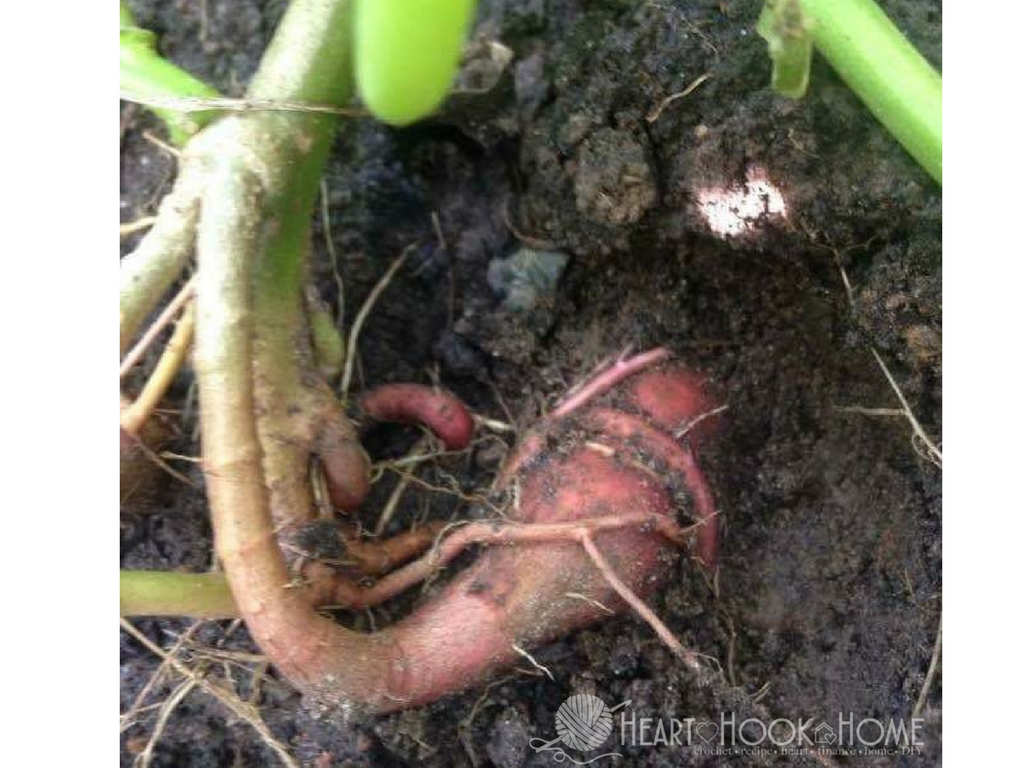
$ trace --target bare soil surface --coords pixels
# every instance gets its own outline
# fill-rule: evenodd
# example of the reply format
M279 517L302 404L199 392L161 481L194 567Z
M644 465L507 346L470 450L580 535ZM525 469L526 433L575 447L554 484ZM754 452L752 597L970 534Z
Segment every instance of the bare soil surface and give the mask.
M627 347L671 346L686 363L708 373L729 408L721 439L701 456L726 519L718 594L687 561L651 604L682 642L719 661L725 681L700 687L639 619L623 615L536 651L553 680L524 664L491 684L400 715L349 719L311 715L288 685L267 672L257 691L260 711L271 731L310 766L556 766L529 746L531 737L554 738L554 712L571 693L593 693L610 704L630 699L636 716L717 719L722 711L836 722L840 713L881 720L909 718L923 688L941 613L941 471L925 458L905 419L850 410L899 407L896 396L870 352L877 348L924 428L937 442L941 436L941 191L868 114L822 60L816 60L807 99L789 103L768 91L768 56L753 30L758 4L732 0L484 0L474 38L508 45L515 57L488 94L454 96L436 119L401 132L356 119L342 130L325 181L331 228L317 221L315 271L322 293L336 307L339 295L324 238L331 236L339 255L347 322L401 249L418 238L422 243L374 309L361 337L357 387L396 380L441 381L479 412L524 426L600 360ZM132 1L140 23L158 32L164 53L233 96L241 93L282 10L282 2L247 0ZM156 495L130 500L121 511L121 567L202 570L211 567L210 529L198 466L172 462L195 486L169 479ZM153 754L154 767L269 765L279 760L252 729L206 695L194 690L171 715ZM161 129L152 117L123 105L121 221L150 214L174 177L174 160L143 136ZM529 245L571 257L556 289L524 313L510 312L488 280L488 265ZM741 188L750 178L767 178L779 191L786 213L745 222L738 236L718 235L705 217L709 191ZM256 652L243 627L209 621L194 631L190 660L209 659L209 675L229 674L243 697L251 691L254 664L210 650ZM419 477L444 488L484 491L513 437L492 435L465 454L425 465ZM941 66L941 13L939 0L884 0L881 4L932 63ZM637 766L787 765L808 761L779 755L719 758L670 747L634 747L611 764ZM924 755L841 758L839 764L929 766L941 764L941 681L922 704ZM411 488L391 524L396 531L414 519L465 517L480 513L450 493ZM193 378L186 370L170 395L177 453L198 455ZM122 632L122 711L128 710L159 664L157 658ZM408 429L378 428L366 436L373 458L401 456L418 437ZM396 620L421 598L413 593L368 615L339 614L339 621L364 629ZM122 765L130 765L155 728L155 708L122 733ZM136 625L165 648L194 622L140 619ZM371 527L397 478L385 473L361 516ZM648 119L661 102L707 73L710 77ZM181 681L171 675L146 701L159 703Z

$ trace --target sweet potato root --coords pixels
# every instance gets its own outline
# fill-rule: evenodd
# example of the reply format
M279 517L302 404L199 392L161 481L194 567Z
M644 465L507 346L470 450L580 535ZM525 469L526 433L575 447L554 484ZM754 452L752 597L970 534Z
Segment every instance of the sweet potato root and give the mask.
M510 503L507 523L493 523L491 545L468 570L403 622L366 638L335 629L317 638L318 650L311 648L291 675L312 682L304 687L329 700L362 703L377 712L421 704L478 683L500 668L520 659L518 648L540 644L626 608L623 599L581 544L585 537L600 554L611 573L637 595L649 594L671 571L683 539L675 521L678 512L699 523L696 555L711 568L717 555L717 524L708 488L696 463L693 446L711 435L712 419L705 419L679 441L672 436L714 409L697 376L680 367L643 368L659 363L666 355L659 353L621 371L616 365L598 374L525 438L503 479ZM431 556L381 581L378 597L383 599L424 574L418 572L462 549L458 531ZM464 533L475 541L488 541L477 525ZM312 657L325 666L314 676L307 674Z
M432 430L450 450L461 450L469 444L473 435L473 419L463 404L451 393L416 384L406 383L380 385L360 397L360 406L364 413L373 420L423 425Z
M272 530L268 513L238 526L230 515L243 506L216 494L239 494L239 483L221 484L215 463L208 462L220 554L240 611L261 648L286 677L320 703L383 712L422 704L477 684L519 658L523 648L535 646L629 607L650 614L641 600L669 575L683 547L696 540L695 558L713 568L717 554L717 521L710 491L697 464L695 450L712 435L715 409L697 376L668 362L666 350L656 350L604 367L562 401L541 423L524 437L500 478L497 503L507 502L506 520L466 525L438 541L429 554L382 578L374 587L335 594L353 607L389 598L450 560L468 544L488 544L474 564L405 620L376 633L362 635L343 628L315 612L313 606L325 598L320 588L304 592L287 588L288 576L281 554L272 550ZM363 408L374 417L424 422L458 444L469 414L429 399L416 404L421 388L398 400L393 389L363 401ZM216 431L203 432L211 449L223 446ZM682 518L696 523L696 538L679 526ZM229 446L240 448L236 430ZM238 474L238 460L228 465ZM655 626L663 638L672 634Z
M509 463L518 468L506 481L518 502L509 512L509 520L542 528L547 524L566 524L632 515L649 522L591 533L590 538L616 576L638 595L649 594L669 574L680 549L653 523L658 515L670 520L681 510L700 523L697 555L711 568L717 553L717 525L708 488L696 464L691 442L677 442L671 435L713 407L696 376L682 368L666 367L637 374L623 383L615 382L606 395L595 395L541 424L523 443L524 447ZM380 710L422 703L482 681L495 670L521 658L515 648L539 644L609 615L601 606L619 612L627 606L581 546L579 536L532 541L527 537L506 545L490 547L444 591L403 622L379 634L406 652L389 670L389 687L374 704ZM711 420L707 418L693 435L698 441L710 435Z

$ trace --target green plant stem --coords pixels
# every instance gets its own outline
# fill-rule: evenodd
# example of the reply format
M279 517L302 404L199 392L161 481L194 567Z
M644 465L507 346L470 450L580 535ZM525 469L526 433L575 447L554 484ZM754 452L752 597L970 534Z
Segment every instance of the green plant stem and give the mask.
M317 378L303 293L314 209L322 175L339 120L336 115L288 112L262 112L239 116L241 143L251 147L262 173L262 208L267 235L254 262L254 332L259 341L253 361L260 415L258 426L260 441L264 448L263 466L276 530L284 533L315 516L308 480L309 445L322 434L335 445L349 445L362 463L362 455L354 431L327 386ZM247 92L248 98L301 101L338 105L347 104L352 92L351 58L351 2L335 0L297 0L291 4Z
M801 0L804 11L810 19L810 33L814 43L847 84L861 99L870 110L937 182L942 182L942 77L910 43L873 0Z
M225 115L186 146L172 200L164 203L156 224L122 270L122 346L184 264L199 231L199 270L197 295L196 362L201 395L204 453L217 545L227 574L243 607L248 596L250 610L302 634L318 618L299 593L286 587L290 577L275 541L276 528L271 524L267 486L305 488L306 463L299 467L290 441L275 441L274 427L301 421L292 410L309 391L299 362L309 345L302 295L303 269L319 182L339 119L334 114L264 111ZM344 105L351 95L350 0L293 0L280 24L247 93L250 98ZM255 405L254 388L275 399ZM285 651L271 639L265 638L268 650ZM263 600L270 604L265 614L258 607ZM345 417L335 403L339 422ZM262 450L256 429L267 447Z
M131 12L122 0L120 7L120 87L122 91L148 96L201 97L216 97L220 94L212 87L160 56L156 49L156 37L152 32L137 27ZM215 111L205 111L184 113L162 108L153 108L153 112L166 123L172 143L181 145L219 114Z
M345 342L338 328L334 317L313 286L307 286L306 295L307 312L311 335L311 340L317 368L326 381L335 381L340 377L345 358Z
M209 188L202 201L198 245L196 360L200 396L204 466L217 551L243 618L260 647L288 678L308 691L328 684L318 669L339 654L336 625L315 612L301 589L289 588L290 575L277 541L273 506L300 519L311 513L305 464L298 463L306 447L275 437L290 428L284 420L296 421L295 408L302 409L304 355L309 347L302 297L303 266L320 179L337 123L335 115L306 113L261 112L227 116L195 138L188 146L186 163L204 162L210 170ZM310 101L342 106L351 92L349 0L292 0L248 92L249 98ZM298 501L294 512L281 502L293 490ZM347 650L368 653L366 643Z
M927 172L942 185L942 77L908 41L873 0L766 0L757 27L759 34L766 39L773 62L772 87L784 96L800 99L805 93L809 77L811 44L816 47L874 115Z
M190 573L122 570L120 574L120 615L125 616L189 616L197 618L225 618L237 616L238 610L225 577L222 573Z
M119 20L121 28L132 27L137 26L134 16L127 4L124 0L120 0L119 5Z

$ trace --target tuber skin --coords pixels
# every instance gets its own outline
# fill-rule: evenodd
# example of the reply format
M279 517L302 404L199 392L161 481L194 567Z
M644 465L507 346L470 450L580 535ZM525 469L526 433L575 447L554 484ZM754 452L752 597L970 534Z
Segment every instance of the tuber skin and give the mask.
M360 409L370 420L421 425L433 431L449 450L460 450L468 446L472 438L474 426L472 416L461 401L450 393L422 385L407 383L380 385L361 396L359 403ZM369 491L367 472L368 463L361 449L350 433L342 428L347 422L335 416L322 421L318 426L313 448L322 465L329 495L334 506L347 512L353 512L360 507ZM323 407L329 410L337 410L337 406L330 404Z
M507 518L527 531L561 523L566 529L562 536L525 537L487 548L472 566L406 620L371 635L358 635L333 624L307 634L276 659L283 672L318 700L383 712L420 705L483 682L498 670L522 659L517 648L537 646L627 607L583 548L582 526L627 515L640 522L586 534L619 579L639 596L650 594L670 573L680 551L655 522L671 526L678 510L699 523L696 557L711 569L716 564L718 523L710 491L696 462L695 449L713 434L714 418L705 418L679 441L672 435L715 407L696 374L678 366L662 365L668 352L659 351L618 363L596 375L525 437L500 482L513 500ZM410 400L392 399L396 388L368 398L370 412L394 418L400 401L411 415ZM440 411L425 406L414 411L433 420ZM501 541L500 529L515 526L494 523L495 541ZM349 603L359 604L358 595L346 595ZM402 582L402 570L391 576Z

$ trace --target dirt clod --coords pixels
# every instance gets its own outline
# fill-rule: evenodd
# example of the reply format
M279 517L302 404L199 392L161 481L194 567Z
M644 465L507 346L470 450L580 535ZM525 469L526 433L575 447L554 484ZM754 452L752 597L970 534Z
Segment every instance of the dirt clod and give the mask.
M584 141L579 154L574 183L577 208L584 217L599 224L618 225L636 223L655 202L657 194L652 172L645 155L644 147L628 132L604 127Z

